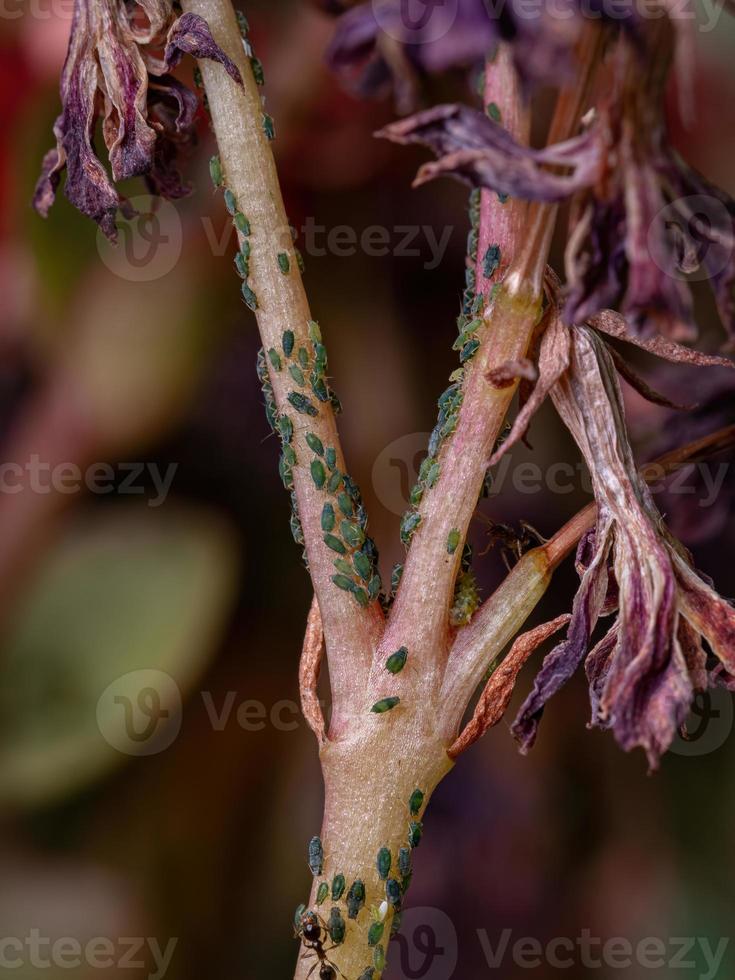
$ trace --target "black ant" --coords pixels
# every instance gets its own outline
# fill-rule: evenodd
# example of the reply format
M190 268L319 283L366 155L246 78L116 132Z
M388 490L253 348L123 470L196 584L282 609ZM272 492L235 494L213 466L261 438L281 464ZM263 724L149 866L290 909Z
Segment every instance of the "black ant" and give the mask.
M331 946L327 951L324 946L325 940L324 936L328 933L327 927L315 912L308 910L302 914L297 933L306 949L314 954L317 958L307 975L307 980L319 965L319 980L337 980L337 973L346 980L342 973L331 962L327 956L327 952L335 947Z
M485 554L497 545L500 545L502 558L509 571L511 567L511 559L518 561L527 549L535 545L545 543L545 539L531 525L524 521L520 521L517 530L510 525L493 522L479 511L477 517L488 526L488 544L481 554Z

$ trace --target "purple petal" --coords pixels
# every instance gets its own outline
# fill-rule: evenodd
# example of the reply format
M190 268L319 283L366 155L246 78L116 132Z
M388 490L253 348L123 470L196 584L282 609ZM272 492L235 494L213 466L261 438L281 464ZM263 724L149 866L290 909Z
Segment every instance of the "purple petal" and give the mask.
M198 15L191 13L184 13L171 27L168 34L164 55L166 70L169 71L178 64L184 54L189 54L198 59L211 59L221 64L233 80L242 86L242 78L238 68L225 52L217 45L205 20Z

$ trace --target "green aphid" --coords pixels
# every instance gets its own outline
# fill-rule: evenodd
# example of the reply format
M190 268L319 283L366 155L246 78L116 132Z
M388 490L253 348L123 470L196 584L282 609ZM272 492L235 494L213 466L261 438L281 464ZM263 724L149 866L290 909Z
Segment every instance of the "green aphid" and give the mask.
M294 409L300 413L313 417L318 416L318 411L308 398L302 394L297 392L289 392L287 399Z
M495 273L499 267L501 259L501 250L499 244L491 244L486 251L483 261L483 274L485 278L491 278Z
M290 418L285 415L280 415L277 424L278 431L283 442L286 443L290 443L293 435L293 424Z
M296 544L302 546L305 544L305 540L303 532L303 528L298 514L294 511L291 515L290 520L290 527L293 538Z
M239 251L235 256L234 262L237 273L242 279L247 279L249 272L249 258L241 251Z
M332 406L334 413L338 415L342 413L342 406L341 402L339 398L334 391L329 391L329 400Z
M283 454L281 454L279 461L279 475L286 490L292 490L294 486L292 468L288 463Z
M222 186L223 182L223 174L221 162L219 157L215 155L210 158L209 165L210 176L215 187L218 188Z
M331 910L327 926L327 930L332 941L336 945L340 945L344 941L346 926L344 919L339 908L334 905Z
M401 522L400 533L401 541L408 547L414 534L420 525L422 520L421 514L415 511L411 511L406 514Z
M343 543L339 538L332 534L327 533L323 537L324 543L333 551L341 555L344 555L348 552Z
M436 461L429 469L426 479L426 484L429 489L432 489L436 484L439 478L441 471L440 464Z
M355 585L352 579L341 573L331 577L332 582L339 588L344 591L353 592Z
M404 567L402 563L396 563L393 567L391 575L391 589L393 592L397 591L399 585L402 577Z
M364 543L365 535L361 527L355 525L349 521L345 520L340 523L340 531L346 543L352 548L359 548Z
M324 487L326 480L326 472L324 467L320 460L314 458L310 465L311 476L317 489L321 489Z
M250 62L254 77L257 85L262 86L266 83L265 82L263 67L261 61L255 56L250 56Z
M249 31L249 24L246 17L239 9L236 13L236 17L237 21L240 31L243 36L247 35Z
M327 352L325 346L319 341L315 341L313 344L315 366L319 373L325 373L327 366Z
M317 877L322 874L323 866L323 848L321 840L319 836L313 836L309 842L308 847L308 861L309 867L313 875Z
M412 793L409 799L409 810L411 815L414 816L418 815L424 803L425 795L421 789L416 788Z
M357 980L374 980L375 971L373 967L367 967L360 976Z
M404 645L388 657L385 663L385 669L390 673L395 675L401 672L405 666L408 655L408 650Z
M479 339L473 338L466 343L461 350L459 360L463 364L472 358L479 348L480 347L480 343Z
M373 713L380 714L388 712L395 708L400 702L400 697L396 696L390 696L381 699L374 704L373 705L370 710Z
M380 942L383 936L384 930L384 923L377 921L371 924L369 929L367 938L368 946L373 947L377 946Z
M310 432L306 434L306 441L310 449L318 455L323 457L324 453L324 447L322 441L313 433Z
M305 379L303 373L298 365L294 364L290 364L288 369L291 376L295 383L302 387L305 386Z
M294 348L295 338L293 331L287 329L282 335L282 348L285 356L290 358Z
M337 458L336 449L333 447L327 447L325 457L327 465L330 470L334 470L336 466Z
M246 238L242 240L240 246L240 250L245 258L245 259L249 259L251 254L251 245L248 239Z
M345 890L346 884L345 877L341 874L336 874L332 882L331 891L332 900L336 902L340 900Z
M390 849L384 846L379 849L376 861L376 865L379 876L381 880L386 880L390 872L392 861Z
M271 364L276 371L280 372L282 369L282 364L280 356L274 348L270 348L268 352L268 356Z
M353 568L349 561L343 558L335 558L332 565L344 576L350 581L350 591L353 591L356 586L353 580L354 572Z
M330 532L334 529L336 521L334 509L331 503L325 503L321 515L321 527L324 532Z
M229 214L234 216L237 211L237 201L233 192L228 187L224 192L224 200L225 206Z
M501 112L498 106L495 102L490 102L486 107L486 111L489 118L498 123L500 123L502 118Z
M377 599L381 592L382 586L382 581L379 574L375 574L370 580L368 584L368 593L371 600Z
M386 894L386 898L390 905L395 909L400 908L402 900L402 891L401 886L396 878L389 878L386 882L385 890Z
M310 320L307 325L310 338L314 344L322 341L322 337L320 327L318 322L314 320Z
M263 131L267 139L271 141L275 139L275 124L273 118L267 113L263 113L262 120Z
M456 580L453 602L450 612L450 624L455 627L467 625L480 604L480 598L475 577L470 568L461 571Z
M405 847L400 847L398 855L398 867L402 878L405 878L411 874L412 867L411 850Z
M367 555L360 551L358 551L353 556L353 561L355 569L362 580L366 583L370 581L372 574L372 564Z
M301 930L302 918L306 910L306 906L302 903L296 909L293 920L294 927L297 932Z
M237 231L245 237L251 236L251 226L249 221L243 213L238 210L234 215L234 223ZM249 256L249 249L248 254Z
M348 494L343 491L337 495L337 502L340 510L345 517L351 517L353 513L353 503Z
M402 919L402 913L399 911L395 911L391 924L390 935L391 939L398 934L399 930L400 931Z
M319 886L317 891L316 902L317 905L322 905L328 896L329 892L329 887L327 882L321 882Z
M365 887L363 881L358 878L351 885L346 897L346 902L348 910L348 918L353 920L357 918L358 914L365 904Z
M410 492L409 501L412 507L418 507L423 497L424 489L420 484L416 484Z
M291 467L295 466L297 463L297 459L296 454L291 444L285 443L282 448L283 456L287 464Z
M301 346L298 350L297 354L298 360L302 368L305 370L308 368L309 362L309 356L308 352L305 347Z
M289 274L290 268L290 261L287 253L279 253L277 257L278 265L281 272L285 275Z
M382 945L380 945L375 947L373 954L373 963L376 971L381 972L384 970L386 962L385 951Z
M447 550L448 554L452 555L455 553L460 541L460 532L454 527L449 533L447 539Z
M255 292L250 288L246 282L243 282L241 288L241 294L246 304L251 311L256 311L258 308L258 301Z
M418 821L414 821L409 824L408 842L410 847L413 849L419 846L422 838L423 828L423 824Z
M203 89L203 79L200 68L196 65L193 72L193 79L196 89Z
M367 609L370 603L370 598L367 592L363 589L356 586L352 591L354 597L360 606Z
M294 248L294 253L299 271L303 275L305 271L305 262L303 256L301 252L298 248Z
M343 475L337 470L331 474L327 487L328 491L331 493L336 493L343 481Z
M323 378L312 373L310 380L312 389L313 392L319 401L325 403L329 401L330 395L325 380Z

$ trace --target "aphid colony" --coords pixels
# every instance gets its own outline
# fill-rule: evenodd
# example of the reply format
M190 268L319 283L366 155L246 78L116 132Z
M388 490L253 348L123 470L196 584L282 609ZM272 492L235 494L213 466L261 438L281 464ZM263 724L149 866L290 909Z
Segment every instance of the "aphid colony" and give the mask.
M249 24L245 16L240 11L236 11L236 15L245 53L249 60L255 81L257 85L262 87L265 83L264 72L262 62L255 55L248 36L249 32ZM274 121L270 115L263 111L262 116L262 124L264 133L269 140L275 139L275 132Z
M327 917L302 905L297 908L294 918L295 933L305 947L305 955L314 954L315 960L308 976L319 966L319 980L335 980L338 974L344 977L327 955L344 942L347 928L341 905L347 910L347 920L357 920L366 902L366 890L364 882L357 877L346 891L346 880L343 874L337 872L330 882L325 879L318 884L316 895L316 906L320 908L331 894L332 907ZM379 880L383 883L385 898L379 905L371 907L369 911L371 921L367 932L367 946L371 950L372 964L365 969L358 980L371 980L385 968L385 921L390 910L393 914L389 939L397 932L400 926L400 912L403 898L410 884L412 873L411 851L421 842L423 825L418 819L425 802L425 793L417 787L409 798L408 809L411 819L408 825L407 846L400 847L395 861L389 848L384 846L379 849L376 858L376 868ZM308 862L311 873L316 878L322 877L324 867L324 853L321 839L316 835L308 843Z

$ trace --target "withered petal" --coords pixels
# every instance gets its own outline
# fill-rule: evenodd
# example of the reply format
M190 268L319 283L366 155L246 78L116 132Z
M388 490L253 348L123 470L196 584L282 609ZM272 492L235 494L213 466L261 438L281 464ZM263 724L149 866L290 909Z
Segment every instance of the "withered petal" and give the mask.
M165 69L169 71L178 64L184 54L189 54L198 59L209 59L220 63L235 82L242 85L242 79L239 69L224 51L217 45L205 20L195 13L184 13L170 28L164 53Z

